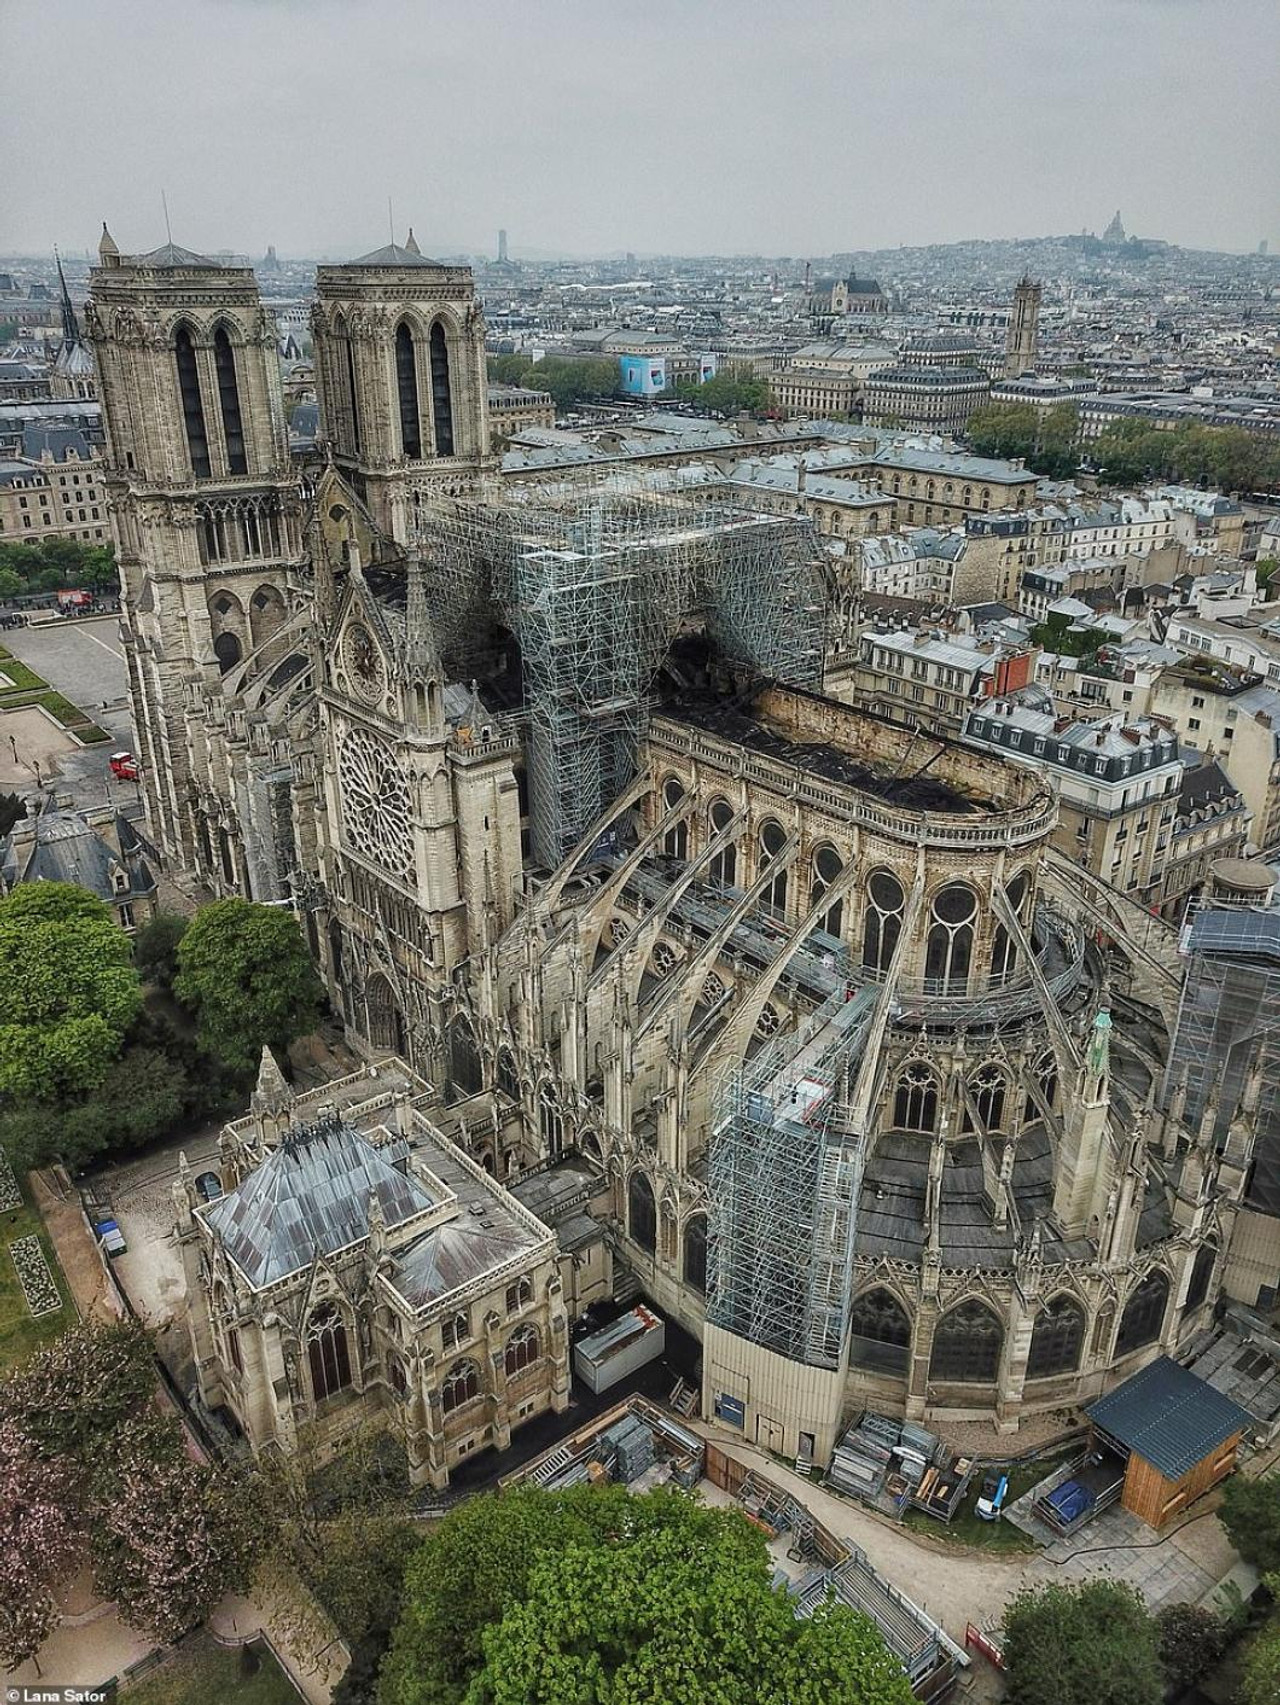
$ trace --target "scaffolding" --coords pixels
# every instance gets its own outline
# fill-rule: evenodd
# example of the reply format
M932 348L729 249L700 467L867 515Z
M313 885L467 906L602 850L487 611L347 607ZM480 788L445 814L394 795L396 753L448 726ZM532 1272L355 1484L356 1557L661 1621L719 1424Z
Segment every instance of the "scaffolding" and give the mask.
M671 479L614 479L515 489L498 505L457 501L422 515L416 540L427 561L431 614L442 653L459 659L470 638L496 619L519 640L526 714L532 850L536 861L554 869L609 803L634 780L655 677L682 624L700 617L728 661L791 686L814 689L821 685L825 610L819 551L807 522L745 513L717 494L684 489Z
M1245 1200L1265 1213L1280 1214L1280 909L1203 905L1194 911L1184 926L1183 945L1188 965L1164 1082L1166 1106L1177 1088L1185 1083L1184 1121L1197 1129L1213 1096L1216 1102L1213 1138L1221 1148L1254 1069L1261 1069L1254 1162Z
M866 1144L850 1121L851 1083L869 1037L880 990L845 986L836 990L796 1031L781 1035L751 1060L732 1069L719 1093L708 1160L708 1318L715 1324L762 1347L810 1366L838 1368L846 1340L858 1203Z

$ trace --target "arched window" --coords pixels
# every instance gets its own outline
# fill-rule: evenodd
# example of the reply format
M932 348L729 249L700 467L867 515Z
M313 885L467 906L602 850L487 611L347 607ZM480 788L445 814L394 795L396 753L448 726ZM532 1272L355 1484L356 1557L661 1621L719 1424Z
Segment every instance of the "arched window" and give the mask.
M600 1164L604 1163L600 1139L593 1131L588 1130L579 1134L576 1146L580 1153Z
M459 1098L478 1093L483 1086L483 1069L472 1025L466 1016L461 1015L454 1020L450 1032L450 1075L454 1097Z
M476 1397L480 1389L480 1369L473 1360L468 1359L454 1365L441 1383L441 1408L447 1414L455 1411Z
M1151 1272L1132 1293L1122 1315L1116 1342L1116 1356L1122 1356L1156 1340L1159 1336L1168 1300L1169 1280L1163 1270L1157 1269Z
M849 1325L851 1335L850 1360L852 1364L895 1374L905 1373L908 1367L911 1338L911 1325L908 1315L892 1294L881 1287L864 1293L854 1300L850 1310Z
M705 1295L707 1271L707 1219L705 1214L693 1214L686 1223L684 1237L683 1270L685 1282L699 1293Z
M1095 1321L1092 1338L1091 1353L1094 1358L1109 1358L1110 1345L1115 1323L1115 1313L1114 1306L1108 1302L1100 1309Z
M406 1051L406 1035L403 1015L388 977L376 971L368 979L365 990L369 1041L374 1047L404 1055Z
M533 1298L533 1287L531 1279L525 1274L515 1283L507 1287L505 1299L507 1314L514 1314L530 1304Z
M181 325L175 335L175 355L179 390L189 455L194 477L206 479L212 477L207 432L196 355L189 327Z
M551 1159L559 1158L563 1148L564 1126L563 1116L554 1088L549 1084L543 1084L539 1096L539 1113L540 1131L546 1156Z
M781 824L770 818L761 827L759 842L759 871L762 873L771 866L786 843L786 834ZM787 897L787 869L780 869L763 891L761 899L762 905L779 913L785 913Z
M229 473L233 475L247 474L247 460L236 371L235 354L225 326L219 325L214 336L213 349L220 408Z
M813 856L810 901L811 907L819 903L843 871L843 862L836 848L827 842L817 848ZM817 928L834 937L841 937L843 921L843 900L836 899L817 923Z
M334 981L341 989L344 979L343 937L341 923L334 917L330 922L328 930L330 961Z
M307 1333L307 1346L313 1398L318 1403L346 1388L351 1382L351 1369L346 1331L337 1305L331 1302L320 1303L310 1316Z
M506 1376L510 1378L532 1365L539 1359L539 1336L537 1328L532 1324L525 1324L518 1328L507 1342L504 1352L504 1365Z
M1002 921L997 923L993 938L991 980L994 986L1000 986L1012 977L1016 968L1017 951L1010 933ZM1021 872L1010 881L1005 891L1008 904L1021 923L1023 920L1023 910L1029 887L1029 878L1026 872Z
M902 886L889 871L881 869L872 872L868 880L863 943L863 964L865 969L881 975L887 973L901 933L905 896Z
M451 387L449 357L444 326L438 321L433 325L430 337L430 362L435 430L435 449L438 456L451 456L455 453L451 401Z
M1193 1265L1183 1312L1189 1314L1203 1304L1207 1296L1218 1252L1216 1245L1207 1242L1198 1251Z
M221 673L225 674L242 660L242 648L240 640L234 633L227 631L218 635L214 641L214 653Z
M632 1174L628 1189L628 1229L633 1240L648 1253L654 1253L656 1249L657 1214L653 1189L646 1175L638 1171Z
M985 1066L969 1082L968 1089L982 1124L988 1132L997 1132L1002 1128L1006 1095L1006 1084L1002 1074L995 1066ZM973 1129L973 1124L966 1107L964 1127L967 1131Z
M401 321L395 333L395 355L402 450L405 458L418 459L421 455L421 433L416 364L416 354L413 336L408 323Z
M960 884L952 884L940 890L934 898L931 910L933 920L927 938L925 975L927 986L932 992L947 994L963 993L967 987L973 940L973 922L977 907L976 897L972 890Z
M667 855L682 861L688 857L688 821L687 816L672 824L665 834L662 845L663 852ZM684 788L675 776L668 778L664 784L662 794L664 813L680 803L684 796Z
M736 882L736 844L729 843L713 857L708 866L708 879L731 887ZM719 799L712 802L709 812L709 825L712 836L727 828L734 816L733 808L727 800Z
M393 1389L397 1396L403 1399L407 1394L407 1380L403 1364L397 1356L390 1356L388 1363L389 1378Z
M1040 1310L1034 1323L1027 1365L1027 1378L1036 1378L1071 1372L1078 1368L1084 1339L1085 1317L1082 1308L1068 1295L1059 1295Z
M930 1380L943 1381L989 1383L995 1380L998 1371L1003 1340L1003 1328L993 1312L977 1300L972 1299L961 1304L942 1318L935 1331L929 1374Z
M916 1062L909 1066L898 1081L895 1094L893 1123L898 1129L928 1133L936 1129L938 1114L938 1083L931 1071L922 1063Z
M515 1060L510 1050L504 1048L499 1051L497 1062L497 1082L499 1090L513 1102L518 1104L521 1099L521 1085Z

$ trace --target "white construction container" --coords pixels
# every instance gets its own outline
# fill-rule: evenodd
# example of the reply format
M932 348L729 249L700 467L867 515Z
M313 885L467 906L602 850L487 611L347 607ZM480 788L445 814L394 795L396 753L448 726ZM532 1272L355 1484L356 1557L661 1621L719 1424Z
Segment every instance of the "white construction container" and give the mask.
M574 1347L573 1356L575 1373L593 1393L602 1392L663 1353L665 1346L665 1322L645 1305L638 1305Z

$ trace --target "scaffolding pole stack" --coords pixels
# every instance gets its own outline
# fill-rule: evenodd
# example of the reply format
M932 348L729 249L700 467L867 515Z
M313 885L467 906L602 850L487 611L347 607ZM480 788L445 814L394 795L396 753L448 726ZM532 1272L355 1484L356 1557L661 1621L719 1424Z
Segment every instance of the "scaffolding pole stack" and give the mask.
M849 1122L850 1089L870 1031L878 990L840 988L796 1031L779 1036L767 1049L729 1073L719 1095L709 1156L708 1317L713 1323L764 1348L811 1366L837 1368L844 1350L865 1142Z
M807 523L737 510L719 494L682 488L672 478L611 478L515 489L501 505L453 501L422 514L416 539L426 562L431 613L442 652L456 656L489 617L509 627L519 641L529 733L528 751L532 850L537 862L554 869L609 802L635 777L654 679L683 621L701 615L729 660L793 687L820 687L824 647L824 608L819 552Z

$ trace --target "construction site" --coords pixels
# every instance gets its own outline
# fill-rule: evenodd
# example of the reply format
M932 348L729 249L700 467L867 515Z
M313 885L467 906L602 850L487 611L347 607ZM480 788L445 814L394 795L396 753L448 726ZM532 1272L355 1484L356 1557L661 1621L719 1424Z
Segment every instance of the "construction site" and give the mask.
M683 628L701 626L711 635L725 661L757 676L815 690L821 683L824 653L824 595L815 540L803 522L754 514L704 491L693 492L653 476L644 482L616 477L593 484L530 486L504 493L502 506L458 500L424 515L415 540L427 563L431 614L443 653L461 677L485 669L480 646L496 625L514 637L518 648L531 806L531 844L535 862L554 870L590 824L634 779L656 677Z

